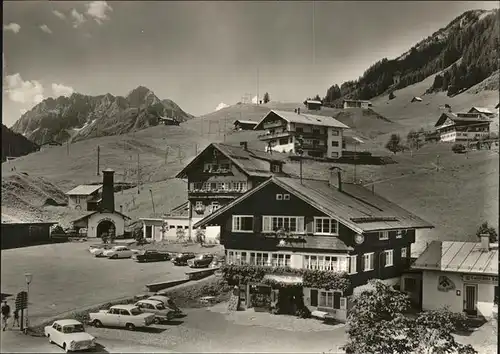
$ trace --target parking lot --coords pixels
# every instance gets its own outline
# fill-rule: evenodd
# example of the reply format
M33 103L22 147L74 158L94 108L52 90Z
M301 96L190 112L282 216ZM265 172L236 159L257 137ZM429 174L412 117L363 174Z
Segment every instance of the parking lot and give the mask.
M187 267L176 267L170 261L163 262L137 263L130 259L122 259L114 260L103 258L95 258L88 252L88 248L93 242L52 244L6 250L2 250L1 292L14 295L21 290L26 290L24 273L28 272L34 275L30 286L29 317L31 322L56 315L68 311L104 302L145 292L145 284L158 281L180 279L184 277Z

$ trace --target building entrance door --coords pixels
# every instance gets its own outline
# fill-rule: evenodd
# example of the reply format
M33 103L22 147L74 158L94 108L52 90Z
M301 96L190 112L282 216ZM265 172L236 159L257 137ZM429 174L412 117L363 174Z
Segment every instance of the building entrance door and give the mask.
M464 310L468 315L472 316L476 316L477 314L477 286L472 284L465 284L464 287Z

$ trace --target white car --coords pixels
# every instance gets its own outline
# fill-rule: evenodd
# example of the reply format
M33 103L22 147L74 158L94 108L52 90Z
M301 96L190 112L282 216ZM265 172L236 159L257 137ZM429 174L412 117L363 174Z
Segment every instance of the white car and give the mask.
M89 313L90 321L95 327L107 326L112 327L124 327L130 330L134 330L137 328L143 328L152 325L155 321L155 315L152 313L143 312L136 305L116 305L107 310L100 310L98 313Z
M60 320L54 322L51 326L47 326L44 328L45 336L49 338L49 343L54 343L63 348L66 352L71 351L76 351L93 349L96 345L95 341L95 337L85 332L83 324L78 321L70 319Z
M133 255L135 253L126 246L115 246L110 249L103 252L103 256L106 257L113 259L124 258L131 258Z
M97 257L102 257L105 250L108 250L112 247L109 245L94 245L89 247L89 252L93 255Z

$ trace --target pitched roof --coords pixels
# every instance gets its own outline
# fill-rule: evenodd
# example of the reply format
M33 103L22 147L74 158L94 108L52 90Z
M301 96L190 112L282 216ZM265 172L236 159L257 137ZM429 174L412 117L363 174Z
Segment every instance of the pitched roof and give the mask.
M364 100L348 99L344 99L343 102L359 102L370 103L372 102L368 100Z
M240 146L229 145L220 143L212 143L199 154L176 175L176 178L185 178L187 172L190 168L192 166L199 161L206 150L212 147L216 149L229 159L245 173L250 176L259 177L269 177L274 174L270 170L270 161L282 164L287 157L287 155L276 153L271 154L261 151L250 149L246 149Z
M443 125L445 123L446 119L450 119L451 120L455 123L483 123L490 122L490 120L484 117L469 118L465 117L458 117L456 114L448 112L443 112L439 118L435 125L435 127L439 127Z
M73 222L74 222L86 219L93 215L97 213L102 213L99 211L93 211L77 219L73 220ZM115 213L122 216L123 217L130 220L131 218L122 213L115 210L116 211L111 212L107 212L107 211L104 213Z
M475 109L476 110L481 113L487 114L491 114L494 113L489 110L489 109L482 107L478 107L474 106L468 111L470 112Z
M265 115L254 129L259 130L261 125L267 118L271 114L275 114L288 122L320 126L334 127L338 128L347 129L351 128L332 117L316 115L302 113L298 113L287 111L276 110L272 110Z
M439 241L432 241L411 267L412 269L431 270L437 270L450 272L471 273L498 275L498 244L490 244L490 251L482 251L480 242Z
M322 102L321 101L315 100L306 100L306 103L309 104L320 104L321 106Z
M234 123L234 124L239 123L246 124L257 125L258 123L258 122L246 120L236 120Z
M66 195L89 195L93 193L102 187L102 183L98 185L80 185L67 192Z
M219 209L194 225L195 228L203 226L270 183L273 183L299 198L329 216L336 219L341 223L359 233L382 230L413 228L434 228L431 224L384 198L359 185L343 183L341 191L329 185L328 181L304 179L301 184L300 179L287 177L278 177L274 176L265 182L249 191L225 206Z

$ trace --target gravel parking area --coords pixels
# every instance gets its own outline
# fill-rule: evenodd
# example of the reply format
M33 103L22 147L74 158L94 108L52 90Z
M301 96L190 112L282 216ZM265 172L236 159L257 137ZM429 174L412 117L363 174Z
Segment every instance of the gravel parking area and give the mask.
M88 327L87 331L95 336L112 340L122 340L126 339L138 344L157 346L176 352L239 352L243 349L247 352L280 352L297 353L301 352L318 353L344 353L339 349L345 342L346 336L344 327L327 326L324 331L297 331L272 328L272 326L259 324L236 324L223 314L206 309L186 309L187 316L169 325L156 325L150 330L132 332L120 329L109 329ZM261 313L269 319L273 317L286 317Z
M28 272L33 274L33 278L30 288L30 301L29 316L32 324L41 319L54 316L60 313L112 300L145 292L145 284L152 282L184 278L187 267L176 267L170 262L137 263L130 259L124 259L112 260L104 258L96 258L88 252L88 246L96 242L91 242L51 244L6 250L2 250L1 289L2 293L14 294L26 288L24 273Z

